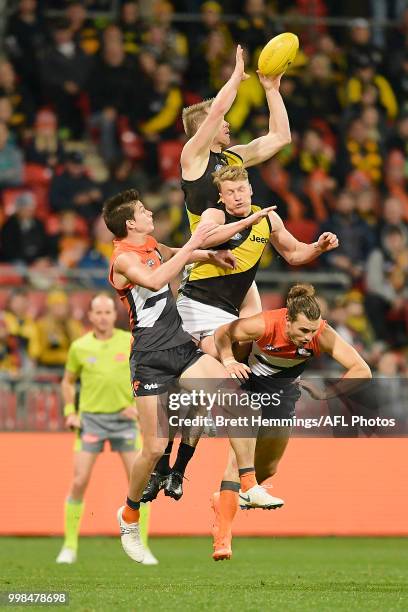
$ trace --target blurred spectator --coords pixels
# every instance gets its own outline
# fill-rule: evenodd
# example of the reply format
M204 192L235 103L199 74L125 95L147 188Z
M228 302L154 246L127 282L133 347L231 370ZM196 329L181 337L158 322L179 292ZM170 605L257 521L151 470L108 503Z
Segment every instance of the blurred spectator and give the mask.
M188 220L184 204L184 194L180 186L178 181L171 181L163 186L161 193L162 200L157 209L154 215L155 223L155 235L157 240L161 242L167 240L171 244L177 247L183 246L190 232ZM156 236L160 236L160 239Z
M359 279L363 271L365 259L374 246L374 236L368 225L357 216L355 198L350 192L342 191L338 196L335 206L335 211L321 228L320 233L326 231L330 231L336 234L339 240L339 247L334 251L325 256L325 260L333 269L347 273L354 279Z
M104 199L108 199L120 192L134 188L135 181L132 178L132 161L127 158L119 158L110 167L110 176L103 186L103 195Z
M336 129L338 122L338 116L340 112L340 105L337 93L337 88L331 68L329 57L323 54L316 54L311 59L308 68L305 72L303 80L304 94L308 101L307 111L308 113L308 121L324 121L328 123L332 129Z
M390 84L386 78L376 72L376 66L369 55L359 55L355 61L355 68L354 72L346 84L345 93L345 101L346 105L355 104L360 103L364 87L370 84L376 87L378 91L378 103L386 112L389 119L395 119L398 112L398 106L396 98L392 88Z
M360 117L351 122L347 130L345 141L341 145L337 159L337 175L343 185L347 175L355 169L366 175L369 180L375 183L379 183L382 176L382 167L383 161L382 152L378 142L369 136L369 131Z
M100 152L106 162L110 163L118 157L120 150L117 135L117 119L119 115L129 115L130 97L134 77L131 62L126 58L122 41L115 40L104 44L101 56L97 58L89 79L88 88L91 114L90 121L91 126L100 130Z
M0 123L6 124L10 130L12 119L13 111L11 103L9 97L5 95L0 91Z
M83 245L87 246L89 241L87 228L83 219L74 211L67 210L61 213L58 220L58 231L50 237L50 242L52 239L53 249L53 255L57 260L59 265L66 268L74 268L82 255L83 249Z
M99 49L100 44L99 40L98 31L92 21L87 18L87 9L80 0L69 0L65 13L70 25L70 29L73 35L74 40L83 51L88 55L94 55Z
M49 368L54 367L62 368L65 364L69 347L72 342L82 334L83 330L82 325L76 320L69 316L69 306L68 299L65 293L61 291L51 291L47 297L47 309L46 314L37 321L35 334L29 344L29 353L32 358L37 361L38 365Z
M299 153L297 165L297 170L302 176L306 177L316 170L321 170L328 174L334 159L334 152L330 145L324 142L322 137L319 131L314 129L309 129L305 131Z
M147 51L153 55L158 63L167 62L176 70L181 72L185 69L187 64L186 47L184 43L180 45L178 35L171 29L164 25L153 23L146 31L144 37L144 44L141 50Z
M67 129L74 138L79 138L83 131L83 124L81 112L79 106L80 95L88 77L92 61L74 41L69 21L61 18L53 27L53 45L44 52L41 64L41 73L46 95L49 102L53 104L57 113L60 127Z
M30 305L27 291L23 289L17 289L10 294L3 316L9 335L16 340L20 363L22 367L30 365L31 361L28 356L28 345L35 332L35 324L33 319L29 313L29 309Z
M348 68L350 73L358 66L361 57L369 57L372 63L378 66L382 63L382 52L378 47L374 45L371 39L371 35L369 23L366 19L358 18L353 20L350 31L350 42L347 57Z
M101 215L96 221L93 227L94 248L101 256L105 258L105 262L109 263L111 256L113 252L113 240L114 236L108 229Z
M356 194L356 211L358 215L372 230L376 232L378 223L378 217L377 194L375 190L371 188L364 188Z
M387 150L397 150L401 152L405 157L408 157L408 110L406 110L398 117L397 121L392 130L389 137L387 144Z
M61 141L58 136L57 125L57 120L55 114L51 111L47 109L43 109L37 113L34 126L33 138L27 144L25 148L25 161L47 167L54 170L63 161L64 151Z
M9 129L4 123L0 123L0 190L6 187L18 186L21 185L23 176L23 154L19 147L12 142L9 137Z
M11 16L7 26L6 35L6 47L16 70L22 81L35 99L37 104L41 103L41 91L39 75L38 59L46 40L46 33L42 19L37 8L37 0L19 0L16 12Z
M156 0L153 6L153 16L154 24L162 28L165 36L166 47L170 55L163 59L171 64L174 69L183 73L187 65L189 51L187 37L175 28L173 24L174 9L171 3L167 0ZM147 32L147 41L150 35Z
M377 338L391 345L406 344L407 337L406 316L406 311L408 304L408 247L407 238L398 227L389 227L383 236L384 246L374 250L368 258L366 282L367 287L366 304L366 310L372 326L375 331Z
M348 327L363 343L367 349L371 346L374 341L374 334L366 313L364 307L364 297L360 290L352 290L345 295L346 323Z
M19 82L12 65L6 58L0 59L0 92L2 96L7 96L11 104L12 110L12 115L9 124L12 129L16 131L19 135L23 135L24 130L32 125L34 117L34 104L32 96L25 85Z
M270 29L266 11L265 0L246 0L244 6L244 16L239 19L234 29L234 35L236 40L242 45L248 48L252 60L256 51L263 47L269 39L273 35Z
M88 221L92 221L101 211L102 203L102 193L98 185L87 175L84 163L83 155L78 151L72 151L66 155L65 169L62 173L53 177L50 188L50 204L53 211L58 212L69 210L75 211L81 216Z
M307 117L307 112L308 102L303 88L298 78L285 76L281 81L280 92L284 101L290 120L292 134L297 132L301 132L306 128L304 118Z
M404 236L408 242L408 223L404 219L404 213L401 201L397 198L392 196L386 198L384 202L380 230L380 241L382 246L385 247L385 237L389 228L398 228Z
M21 364L17 341L15 337L9 334L4 316L4 313L0 312L0 379L6 376L12 376L13 374L17 374L21 366Z
M142 44L143 34L146 28L146 24L140 15L140 10L138 2L133 0L125 0L122 4L120 11L120 19L118 24L123 34L123 40L125 52L131 55L137 55L139 52Z
M408 180L407 162L406 159L400 151L393 150L388 157L386 166L384 184L390 194L400 200L403 206L403 213L404 219L408 224L408 190L407 186Z
M15 206L16 212L8 218L1 229L0 237L2 257L4 261L11 262L17 264L21 263L29 265L41 258L48 256L50 247L43 222L35 216L35 210L36 205L32 192L24 192L17 196L15 202Z
M183 101L180 88L175 83L175 77L174 72L169 64L162 63L158 66L154 76L153 87L146 95L143 121L139 126L141 132L144 136L146 140L146 144L145 148L147 153L146 168L154 177L158 175L157 143L163 139L171 139L175 137L180 133L180 129L176 123L182 109Z
M222 8L219 2L208 1L201 4L200 21L198 24L193 24L189 31L189 67L187 75L187 80L189 89L198 93L203 97L210 95L209 89L210 79L214 79L214 72L221 69L225 72L224 64L222 62L218 65L214 67L213 62L219 56L223 59L227 57L233 51L234 45L230 31L227 25L222 20ZM203 63L203 57L207 60ZM230 71L227 78L231 75Z

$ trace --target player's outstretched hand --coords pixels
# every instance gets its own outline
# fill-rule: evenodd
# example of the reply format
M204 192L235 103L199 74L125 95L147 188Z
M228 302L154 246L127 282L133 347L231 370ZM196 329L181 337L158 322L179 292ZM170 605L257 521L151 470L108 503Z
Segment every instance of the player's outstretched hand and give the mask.
M68 415L65 420L65 427L68 429L74 430L75 429L79 429L81 425L80 418L79 414L75 413Z
M278 91L279 91L280 83L281 79L283 75L281 74L277 76L269 76L263 75L258 69L257 71L258 77L261 83L265 90L266 91L274 89Z
M236 61L233 76L237 77L241 81L247 80L251 76L247 74L246 75L245 70L243 54L243 48L238 44L236 52Z
M138 412L136 406L130 406L125 407L121 412L120 411L121 416L130 420L137 420L138 418Z
M236 257L232 254L230 250L219 250L217 251L210 251L211 255L211 262L217 265L226 269L236 269L236 261L237 263Z
M338 239L336 235L330 232L325 232L318 238L317 244L321 251L324 252L330 251L338 247L339 243Z
M268 216L269 213L273 211L278 207L274 206L271 206L254 213L248 217L247 218L247 227L257 224L264 218Z
M200 222L192 235L189 240L187 244L194 249L200 248L202 244L216 232L219 226L218 224L211 222Z
M222 363L228 372L231 378L235 378L243 381L248 379L251 371L247 365L234 360L227 360Z

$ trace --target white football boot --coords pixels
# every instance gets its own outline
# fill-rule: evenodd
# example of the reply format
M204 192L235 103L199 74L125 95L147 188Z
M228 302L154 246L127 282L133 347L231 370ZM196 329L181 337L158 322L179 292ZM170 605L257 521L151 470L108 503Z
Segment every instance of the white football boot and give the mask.
M159 561L158 561L150 550L151 549L145 548L145 554L144 558L142 562L143 565L150 565L148 566L158 565Z
M258 508L267 509L267 510L280 508L284 505L284 501L279 498L271 496L262 486L257 484L245 492L239 491L239 504L241 509L247 509Z
M125 507L124 505L118 509L117 518L120 527L121 535L121 540L122 546L127 555L133 560L137 562L142 563L144 559L146 552L140 537L139 523L133 523L129 524L124 521L122 517L122 513Z
M71 564L75 563L77 559L77 555L76 551L70 548L64 547L63 547L60 552L56 560L56 563L61 564Z

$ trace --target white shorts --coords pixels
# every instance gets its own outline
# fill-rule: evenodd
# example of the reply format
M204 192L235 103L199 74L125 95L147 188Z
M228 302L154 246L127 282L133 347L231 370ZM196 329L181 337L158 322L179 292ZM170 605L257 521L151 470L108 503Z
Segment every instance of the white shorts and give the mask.
M183 329L192 336L195 340L199 341L204 337L213 335L216 329L222 325L227 324L237 319L238 317L220 308L216 307L193 300L181 294L177 301L177 308L182 320Z

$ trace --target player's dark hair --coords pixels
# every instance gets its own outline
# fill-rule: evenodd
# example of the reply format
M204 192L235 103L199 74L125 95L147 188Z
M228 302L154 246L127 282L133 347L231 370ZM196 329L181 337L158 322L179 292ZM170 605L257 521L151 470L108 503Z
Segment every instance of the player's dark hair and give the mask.
M127 235L127 230L126 221L134 219L134 209L136 202L140 200L139 192L135 189L129 189L114 196L105 201L103 208L103 217L106 225L111 232L118 238L125 238Z
M294 322L299 314L304 314L306 318L312 321L319 319L321 312L319 304L315 296L315 290L313 286L309 284L298 284L291 287L291 288L288 294L286 303L287 309L287 313L289 321Z

